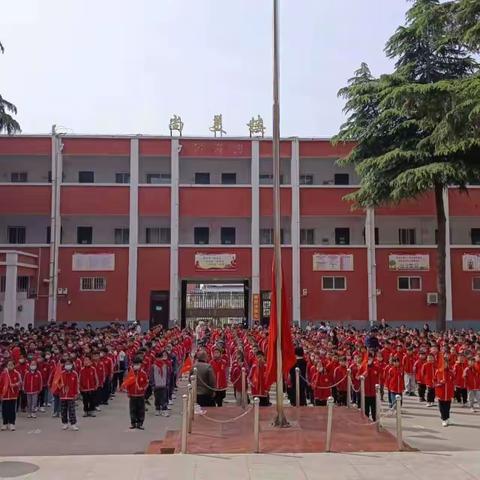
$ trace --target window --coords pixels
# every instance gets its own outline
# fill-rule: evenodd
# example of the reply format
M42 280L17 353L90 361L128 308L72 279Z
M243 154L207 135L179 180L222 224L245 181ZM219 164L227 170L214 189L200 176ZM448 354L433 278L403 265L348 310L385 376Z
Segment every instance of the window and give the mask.
M11 182L20 183L29 181L28 180L28 176L27 172L12 172L11 175Z
M169 244L170 242L171 231L169 227L146 227L146 244Z
M129 244L129 228L115 228L114 231L114 243L117 244Z
M106 291L106 279L103 277L80 277L80 291Z
M222 227L221 230L221 244L226 245L232 245L236 243L236 229L233 227Z
M27 276L18 276L17 279L17 292L28 292L29 290L29 277Z
M130 173L123 172L121 173L116 173L115 176L115 182L118 184L129 184L130 182Z
M88 226L80 226L78 227L77 228L77 244L92 244L93 232L93 228Z
M4 293L6 288L6 277L4 276L0 276L0 293Z
M259 183L262 184L273 184L273 174L260 174L259 179ZM281 173L280 178L280 184L284 184L284 177Z
M379 243L379 228L377 227L375 227L374 232L375 240L374 238L375 245L378 245ZM365 228L364 228L362 233L364 241L365 243L366 241L366 237Z
M79 171L78 174L78 179L79 183L94 183L94 172L92 171Z
M415 229L409 229L401 228L397 231L399 231L399 244L402 245L412 245L416 244L416 233Z
M324 276L326 277L322 277L322 290L346 290L346 277L340 277L334 276L330 277Z
M416 291L420 291L421 289L421 278L419 277L398 277L398 290Z
M314 229L301 229L300 232L300 244L305 245L312 245L315 243L314 236Z
M343 173L336 173L338 174L334 174L334 184L337 185L349 185L349 174Z
M480 291L480 277L473 277L472 280L472 290L476 291Z
M49 244L51 243L51 228L52 227L48 226L46 228L46 243Z
M210 173L204 172L199 172L195 173L195 184L210 184Z
M304 174L306 175L300 175L300 177L299 181L300 185L313 185L313 175L309 174Z
M194 243L197 244L209 244L209 228L207 227L195 227L194 230Z
M22 226L9 226L8 229L8 243L11 244L25 244L26 242L26 227Z
M272 245L274 242L274 236L273 229L267 229L269 228L265 229L260 229L260 244L265 245ZM285 242L284 234L284 230L282 228L281 231L281 243L284 244Z
M472 228L471 231L471 243L474 245L480 245L480 228Z
M350 232L349 228L335 228L335 243L338 245L349 245L350 243Z
M229 185L233 185L237 183L236 178L236 173L222 173L221 180L223 185L224 184Z
M48 182L48 183L52 183L52 172L50 169L48 172L48 178L47 176Z
M169 173L150 173L146 175L146 178L147 184L170 184L171 180L171 174Z

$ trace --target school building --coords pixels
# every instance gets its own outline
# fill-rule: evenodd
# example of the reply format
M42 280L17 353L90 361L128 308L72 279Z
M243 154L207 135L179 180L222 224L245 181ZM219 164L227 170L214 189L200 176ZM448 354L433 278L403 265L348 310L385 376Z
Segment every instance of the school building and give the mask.
M252 138L206 138L129 136L0 136L0 323L93 322L132 321L182 325L199 318L249 322L264 321L268 318L273 246L272 197L272 139ZM281 168L282 254L286 289L294 322L330 321L362 325L384 318L389 324L434 322L437 312L436 278L437 264L435 207L432 195L393 206L357 211L342 197L356 189L359 181L354 169L339 166L336 161L350 151L352 144L332 145L329 139L288 138L281 141ZM449 237L447 241L447 317L457 327L473 325L480 320L480 187L471 185L466 193L452 187L445 192Z

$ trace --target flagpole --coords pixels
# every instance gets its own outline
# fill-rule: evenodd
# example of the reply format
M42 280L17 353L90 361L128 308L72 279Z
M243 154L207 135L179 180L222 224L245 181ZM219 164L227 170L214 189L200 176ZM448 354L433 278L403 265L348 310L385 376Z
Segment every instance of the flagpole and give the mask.
M281 340L282 338L282 271L281 246L280 175L280 115L279 92L279 13L278 0L273 0L273 199L274 233L274 255L276 307L277 336L276 343L276 362L277 366L276 387L276 417L274 421L274 425L280 427L288 426L288 422L285 416L283 404L283 377Z

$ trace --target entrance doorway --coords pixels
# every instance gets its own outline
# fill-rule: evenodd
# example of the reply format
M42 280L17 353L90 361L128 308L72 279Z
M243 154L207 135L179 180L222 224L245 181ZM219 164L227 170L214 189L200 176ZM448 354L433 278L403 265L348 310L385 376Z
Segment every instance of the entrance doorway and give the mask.
M165 328L163 329L168 329L169 321L169 291L151 291L150 310L150 328L161 325Z
M261 294L261 325L265 327L268 327L270 322L271 306L271 291L262 291Z
M237 325L248 326L249 310L249 280L240 281L210 280L206 281L198 280L184 280L182 283L182 307L181 324L182 328L187 327L194 329L199 322L203 321L213 327L221 327L225 325Z

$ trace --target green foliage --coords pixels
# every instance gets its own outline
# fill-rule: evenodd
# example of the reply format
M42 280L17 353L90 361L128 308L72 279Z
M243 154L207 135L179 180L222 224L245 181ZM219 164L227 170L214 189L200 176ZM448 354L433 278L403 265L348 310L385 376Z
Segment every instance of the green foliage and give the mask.
M15 105L5 99L0 95L0 133L5 132L9 135L20 132L21 131L19 123L13 118L11 114L15 115L17 112ZM0 53L4 53L4 47L0 41Z

